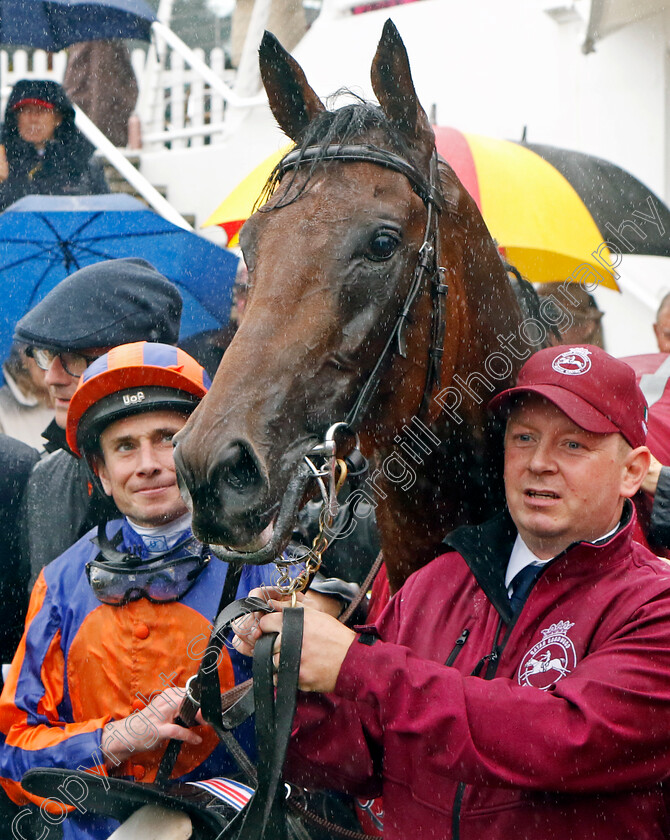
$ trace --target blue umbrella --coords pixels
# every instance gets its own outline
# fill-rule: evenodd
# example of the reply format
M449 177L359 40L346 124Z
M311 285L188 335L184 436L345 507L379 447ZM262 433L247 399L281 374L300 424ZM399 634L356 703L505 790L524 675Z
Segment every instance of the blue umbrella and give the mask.
M155 14L143 0L0 0L0 44L30 46L50 51L58 51L74 43L82 41L119 38L150 40L151 25L156 19Z
M180 338L184 338L202 331L219 328L227 323L232 300L232 289L240 261L232 253L168 222L134 198L119 194L87 196L28 196L16 202L0 214L0 361L7 356L16 322L61 280L79 268L106 259L142 256L179 287L184 303Z

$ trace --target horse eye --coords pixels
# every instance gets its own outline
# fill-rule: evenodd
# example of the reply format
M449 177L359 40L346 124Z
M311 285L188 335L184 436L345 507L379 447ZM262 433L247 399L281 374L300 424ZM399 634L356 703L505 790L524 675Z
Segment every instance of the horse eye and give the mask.
M394 236L388 233L378 233L372 239L369 246L369 258L373 260L380 261L388 260L395 252L399 243L398 239Z

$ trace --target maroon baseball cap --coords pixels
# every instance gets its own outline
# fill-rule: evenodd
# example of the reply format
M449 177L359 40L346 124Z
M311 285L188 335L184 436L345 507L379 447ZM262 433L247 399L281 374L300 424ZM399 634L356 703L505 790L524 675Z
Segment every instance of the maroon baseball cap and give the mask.
M591 345L575 346L565 345L543 349L532 355L519 372L516 387L504 391L494 397L488 404L489 409L498 410L508 408L513 398L524 393L533 393L542 396L555 405L577 425L587 431L602 434L620 432L633 448L644 445L647 433L647 405L644 395L637 384L634 370L626 363Z

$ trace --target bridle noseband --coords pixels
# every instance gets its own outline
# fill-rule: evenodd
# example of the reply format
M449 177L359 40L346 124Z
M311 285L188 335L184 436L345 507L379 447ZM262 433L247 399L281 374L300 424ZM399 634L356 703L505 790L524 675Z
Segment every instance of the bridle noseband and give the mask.
M455 212L455 203L446 200L439 186L437 154L433 153L428 181L415 166L400 156L372 145L357 144L353 145L332 145L325 148L314 146L293 150L285 156L278 166L279 181L286 172L305 165L329 161L372 163L398 172L408 179L414 191L423 201L428 212L423 242L420 248L414 274L402 310L395 323L381 353L346 418L346 425L355 432L366 414L379 383L382 369L388 358L396 353L405 359L407 350L404 334L411 310L425 279L430 279L433 302L431 340L425 384L419 414L426 414L434 387L440 389L442 356L444 351L446 296L449 288L444 281L444 269L440 264L439 241L439 213L446 207Z

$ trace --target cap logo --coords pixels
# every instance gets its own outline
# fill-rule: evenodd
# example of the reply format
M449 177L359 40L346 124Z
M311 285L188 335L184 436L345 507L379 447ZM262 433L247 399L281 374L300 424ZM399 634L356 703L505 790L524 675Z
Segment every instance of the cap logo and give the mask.
M123 395L123 403L126 405L135 405L140 404L145 400L145 395L143 391L139 391L135 394L129 395Z
M584 374L590 370L591 364L590 355L591 351L586 348L580 347L575 347L563 352L554 359L552 363L552 368L557 372L566 375L576 376Z

